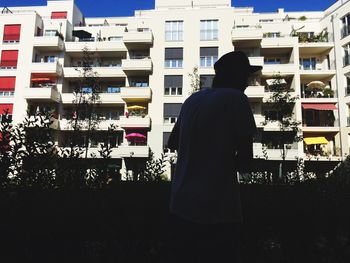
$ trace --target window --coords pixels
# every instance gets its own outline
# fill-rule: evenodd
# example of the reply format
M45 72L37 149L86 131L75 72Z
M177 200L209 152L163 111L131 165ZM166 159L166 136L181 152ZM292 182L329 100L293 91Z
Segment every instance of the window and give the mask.
M165 40L168 41L182 41L183 39L183 21L166 21L165 24Z
M281 59L279 58L264 58L264 64L281 64Z
M92 88L90 87L83 87L82 90L83 93L92 93Z
M116 42L120 42L124 39L120 36L112 36L108 38L110 42L111 41Z
M51 15L51 19L66 19L67 17L67 12L65 11L62 11L58 12L52 12Z
M342 18L341 17L342 25L342 29L341 33L342 37L343 38L349 35L350 35L350 13L347 14L347 15Z
M350 94L350 77L346 77L346 96L349 96Z
M165 103L164 106L164 124L175 124L175 123L177 120L181 110L182 104L180 103Z
M213 80L215 75L200 75L200 87L201 91L203 89L208 89L212 88L212 86Z
M15 43L19 42L20 38L21 25L6 25L4 26L3 41L5 43Z
M0 77L0 97L7 97L14 96L15 85L16 79L15 77Z
M168 144L169 138L171 133L169 132L164 132L163 135L163 149L167 149L168 148Z
M183 76L181 75L177 75L179 76L165 76L164 81L164 95L175 96L177 96L182 95L183 85Z
M46 30L45 29L44 36L56 36L57 34L57 30Z
M140 79L136 78L138 79L132 79L128 82L130 82L130 87L149 87L149 80L147 79Z
M182 68L183 66L183 48L166 48L165 51L165 67L168 68Z
M300 58L300 69L305 70L316 70L316 58Z
M218 60L218 47L201 47L200 50L200 66L203 67L213 67L215 62Z
M54 56L50 55L48 56L44 56L44 62L47 63L52 63L56 62L56 59L58 59Z
M203 40L218 40L218 20L201 20L200 23L200 39Z
M107 87L107 93L120 93L121 90L120 87Z
M343 63L344 67L350 65L350 43L346 44L348 45L343 46L343 55L344 53L343 61L344 59Z
M0 67L2 69L16 69L17 67L18 54L18 50L3 50L1 54L1 58Z
M267 32L269 33L264 33L263 36L265 38L277 38L281 36L280 32Z

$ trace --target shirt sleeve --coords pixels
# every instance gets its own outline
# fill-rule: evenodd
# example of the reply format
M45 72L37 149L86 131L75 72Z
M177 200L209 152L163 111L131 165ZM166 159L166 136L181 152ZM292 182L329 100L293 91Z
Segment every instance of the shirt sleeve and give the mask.
M237 117L235 119L236 125L236 132L238 136L253 135L257 132L257 129L253 113L247 97L244 93L242 96L239 96L236 101L236 107L234 107L235 113L232 115Z

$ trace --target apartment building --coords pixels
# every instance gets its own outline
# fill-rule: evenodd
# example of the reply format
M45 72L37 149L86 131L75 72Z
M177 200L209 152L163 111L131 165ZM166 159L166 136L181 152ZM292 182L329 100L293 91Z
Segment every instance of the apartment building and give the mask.
M255 13L252 7L240 8L231 6L231 0L155 0L155 10L137 10L133 17L86 18L72 0L48 1L46 6L1 8L0 21L1 50L0 75L0 110L9 108L15 122L21 122L28 112L32 114L38 111L55 111L53 126L56 131L58 145L65 148L71 129L69 121L72 117L73 91L79 80L84 48L94 52L90 65L100 79L102 91L100 98L99 113L101 117L98 139L90 142L90 153L97 153L99 143L106 141L106 131L111 123L119 126L114 136L108 136L108 143L114 146L112 157L117 167L127 170L131 160L142 163L148 157L150 147L158 157L166 148L167 140L179 114L182 104L194 89L191 85L193 70L197 66L202 89L210 88L214 73L213 65L220 56L235 49L247 53L252 65L262 65L264 70L255 76L246 93L250 100L259 131L254 143L254 158L263 158L267 155L270 160L280 160L282 152L274 141L280 130L278 112L273 111L267 101L271 93L270 86L277 74L296 97L300 97L294 108L294 117L300 122L304 140L297 142L290 141L285 147L287 160L305 159L319 161L336 161L344 159L349 153L350 137L350 1L340 0L323 12L285 12L282 8L273 13ZM85 131L81 131L83 141Z

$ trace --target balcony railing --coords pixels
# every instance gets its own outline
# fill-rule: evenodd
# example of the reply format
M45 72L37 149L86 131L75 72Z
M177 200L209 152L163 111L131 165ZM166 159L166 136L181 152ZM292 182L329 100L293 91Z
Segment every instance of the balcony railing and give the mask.
M303 127L339 127L339 120L335 119L337 120L333 120L315 121L303 121Z
M336 91L329 88L322 90L306 90L302 88L301 91L301 98L337 98L337 93Z

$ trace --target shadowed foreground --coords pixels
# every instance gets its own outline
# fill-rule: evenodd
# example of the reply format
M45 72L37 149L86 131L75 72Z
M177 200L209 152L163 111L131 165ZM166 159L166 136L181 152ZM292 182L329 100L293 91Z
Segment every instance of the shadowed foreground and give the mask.
M0 262L35 262L44 260L48 262L68 262L72 261L95 262L165 262L168 251L168 205L170 190L170 183L144 183L126 182L117 185L113 190L69 192L60 191L42 192L1 192L0 206L1 210L0 225L1 237ZM312 183L289 186L243 185L241 189L245 221L242 227L241 257L243 262L289 262L319 262L335 263L350 262L350 214L349 209L350 191L322 183Z

